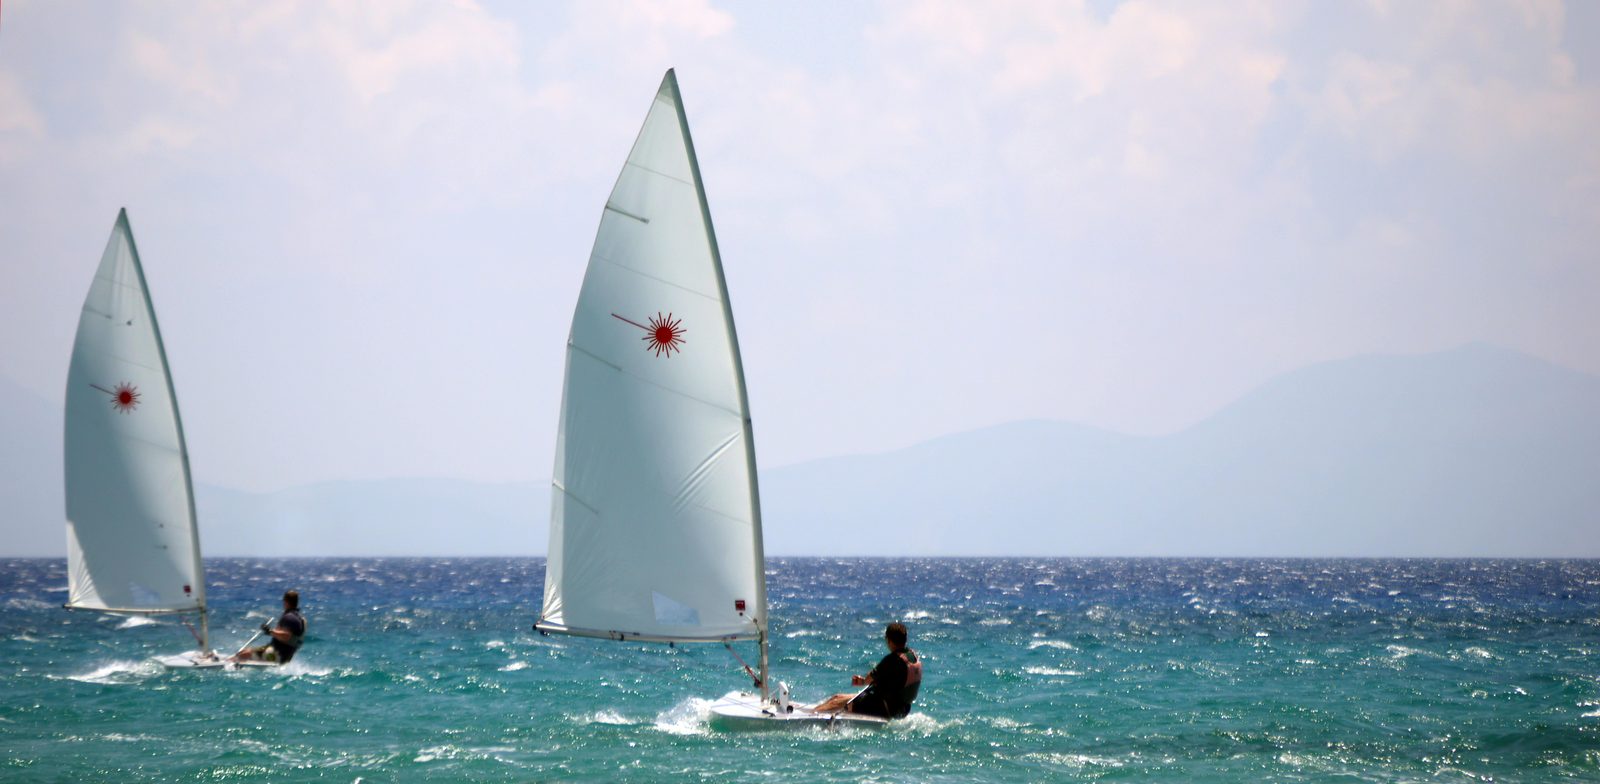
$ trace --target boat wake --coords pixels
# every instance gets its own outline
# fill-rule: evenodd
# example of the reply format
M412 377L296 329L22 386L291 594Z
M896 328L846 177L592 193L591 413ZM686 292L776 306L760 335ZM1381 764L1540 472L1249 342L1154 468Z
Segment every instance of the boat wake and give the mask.
M87 683L111 685L129 685L139 683L162 672L162 667L155 661L115 660L86 673L66 676L47 676L53 679L64 679Z
M274 673L284 677L299 677L303 676L316 677L324 677L334 673L334 669L330 667L319 667L299 660L295 660L276 668L268 668Z
M686 699L656 717L653 725L655 729L665 733L677 735L700 735L709 733L710 710L713 700L692 697Z

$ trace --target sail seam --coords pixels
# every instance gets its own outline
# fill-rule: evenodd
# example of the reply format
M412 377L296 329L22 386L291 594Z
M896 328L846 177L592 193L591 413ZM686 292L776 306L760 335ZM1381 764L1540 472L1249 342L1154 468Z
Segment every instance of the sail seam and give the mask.
M711 408L742 418L742 413L722 405L661 384L629 371L600 357L576 343L569 341L569 347L615 370L620 374L686 399L694 401Z
M651 168L634 162L630 159L625 165L639 169L645 172L659 176L688 186L692 188L696 185L694 182L680 178L662 171Z
M91 355L96 355L113 359L119 363L152 371L162 371L162 368L137 362L126 358L111 351L101 349L87 348L84 353Z
M655 276L614 260L598 253L593 253L592 257L614 267L686 292L720 304L720 297L708 295L695 289Z

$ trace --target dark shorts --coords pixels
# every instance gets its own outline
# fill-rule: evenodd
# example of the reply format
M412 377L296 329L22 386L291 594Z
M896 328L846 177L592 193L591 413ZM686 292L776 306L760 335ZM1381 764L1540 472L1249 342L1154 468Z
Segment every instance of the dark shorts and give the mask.
M296 649L273 640L264 652L267 656L267 660L279 662L281 664L288 664L298 650Z
M883 696L878 693L873 689L869 688L864 692L851 700L848 705L851 712L866 715L888 718L897 717Z

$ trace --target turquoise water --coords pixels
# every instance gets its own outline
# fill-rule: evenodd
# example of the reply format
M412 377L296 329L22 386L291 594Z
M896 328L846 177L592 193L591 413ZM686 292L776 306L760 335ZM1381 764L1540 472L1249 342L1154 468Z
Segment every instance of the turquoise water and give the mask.
M63 610L64 562L0 560L0 781L876 781L1600 781L1600 561L1369 561L938 559L770 559L775 671L804 700L843 690L880 655L883 623L903 619L926 663L927 679L914 715L890 729L733 734L706 726L708 701L747 682L721 646L660 646L541 636L530 630L542 592L543 559L210 559L206 563L217 644L238 644L267 617L285 586L300 589L311 629L305 653L283 671L165 671L147 658L184 649L189 633L175 621L143 622Z

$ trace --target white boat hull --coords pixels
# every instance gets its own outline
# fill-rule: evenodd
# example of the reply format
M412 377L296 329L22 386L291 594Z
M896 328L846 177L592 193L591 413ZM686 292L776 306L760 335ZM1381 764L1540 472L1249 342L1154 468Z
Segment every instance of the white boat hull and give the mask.
M253 661L233 661L214 652L187 651L179 654L155 657L156 662L169 669L217 669L268 668L280 666L277 662Z
M759 730L813 727L831 728L858 727L876 728L886 726L890 721L884 718L852 713L818 713L812 710L813 706L799 703L791 703L789 711L780 711L774 702L762 702L759 694L736 691L724 696L711 705L711 722L716 728L734 730Z

